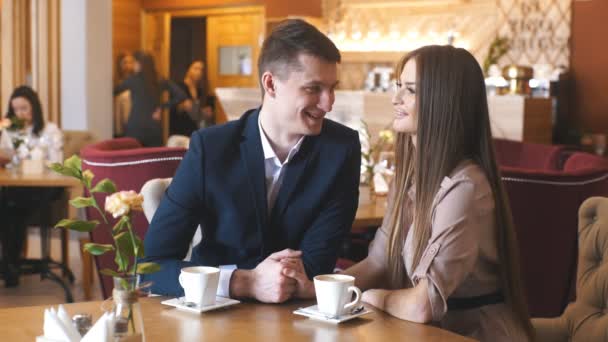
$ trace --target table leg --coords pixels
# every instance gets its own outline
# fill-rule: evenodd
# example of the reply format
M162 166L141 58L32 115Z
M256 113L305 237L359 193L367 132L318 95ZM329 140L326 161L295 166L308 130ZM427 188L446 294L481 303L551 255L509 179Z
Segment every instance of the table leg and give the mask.
M66 277L68 275L66 269L69 268L69 231L70 230L61 228L60 235L61 233L61 262L65 267L62 272L63 277Z

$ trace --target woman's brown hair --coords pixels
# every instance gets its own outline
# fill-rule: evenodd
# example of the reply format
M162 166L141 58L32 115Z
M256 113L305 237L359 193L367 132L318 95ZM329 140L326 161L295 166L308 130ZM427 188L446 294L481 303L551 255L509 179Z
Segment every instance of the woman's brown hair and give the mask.
M396 74L399 78L406 63L412 59L416 62L416 87L417 127L415 148L408 133L397 133L395 148L396 157L396 174L389 200L392 204L387 223L391 231L389 241L389 278L393 287L403 287L407 278L402 253L405 240L406 225L412 221L413 259L411 269L415 269L430 238L433 200L443 178L449 175L461 161L468 159L474 161L483 171L492 189L495 206L495 217L502 289L507 305L512 309L519 323L529 336L534 336L524 295L519 266L519 254L508 201L496 163L491 134L484 78L479 64L468 51L450 46L426 46L405 55L396 66ZM408 191L415 185L416 189L414 203L409 202Z

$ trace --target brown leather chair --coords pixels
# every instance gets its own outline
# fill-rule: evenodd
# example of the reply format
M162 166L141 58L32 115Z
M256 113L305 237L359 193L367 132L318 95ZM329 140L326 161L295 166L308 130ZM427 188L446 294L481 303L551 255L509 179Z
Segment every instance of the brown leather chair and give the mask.
M536 330L538 341L570 341L574 342L583 341L608 341L608 322L606 314L608 307L608 253L608 197L593 197L586 200L581 206L579 212L578 233L579 241L578 266L576 288L576 300L568 305L565 311L559 318L543 318L533 319L533 324Z

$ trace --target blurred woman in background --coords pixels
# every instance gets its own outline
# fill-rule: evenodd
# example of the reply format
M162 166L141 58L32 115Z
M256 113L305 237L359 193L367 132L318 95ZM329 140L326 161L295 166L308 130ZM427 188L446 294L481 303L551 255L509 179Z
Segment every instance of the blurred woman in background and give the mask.
M129 90L126 90L115 97L114 112L114 136L116 137L123 136L131 108L131 98ZM128 53L122 53L118 55L116 65L116 85L121 83L134 73L134 68L135 60L132 54L127 52Z
M53 123L44 121L41 104L37 93L28 86L21 86L14 90L9 100L9 104L5 119L12 121L12 126L4 129L0 137L0 155L10 159L16 154L20 159L29 158L36 149L43 159L50 162L63 162L63 135L60 129ZM0 200L0 231L2 247L2 257L5 264L4 274L5 286L10 287L17 286L19 281L20 258L26 236L26 219L41 209L48 209L49 202L57 198L61 195L62 188L42 187L7 187L2 189Z
M131 109L125 130L125 136L132 137L138 140L145 146L162 146L161 109L177 105L186 99L186 94L171 81L159 79L152 56L139 50L134 55L135 60L134 67L134 73L114 88L114 94L115 96L126 90L130 91L132 104ZM162 91L169 91L169 101L166 103L161 103Z
M208 99L205 93L203 86L204 63L200 60L195 60L189 67L183 80L177 84L187 95L189 98L178 105L171 111L170 124L170 135L180 135L189 136L195 131L202 127L206 127L215 124L215 118L213 112L212 107L208 105Z

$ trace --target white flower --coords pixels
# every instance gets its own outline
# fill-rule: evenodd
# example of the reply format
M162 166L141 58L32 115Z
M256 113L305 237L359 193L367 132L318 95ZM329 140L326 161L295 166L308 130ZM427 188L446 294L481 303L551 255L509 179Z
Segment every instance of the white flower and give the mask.
M107 197L106 198L105 206L105 210L111 214L115 218L125 215L129 213L133 210L142 210L143 196L132 190L130 191L123 191L117 192Z

